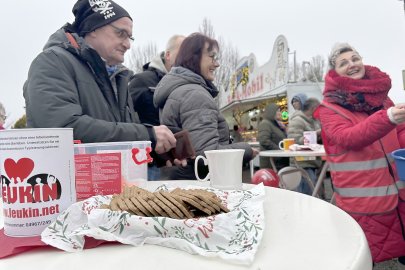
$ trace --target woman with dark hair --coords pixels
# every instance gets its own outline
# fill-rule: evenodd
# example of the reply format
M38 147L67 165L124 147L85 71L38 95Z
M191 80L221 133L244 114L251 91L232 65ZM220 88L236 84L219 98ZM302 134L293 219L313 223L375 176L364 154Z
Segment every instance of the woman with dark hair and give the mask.
M316 113L321 121L322 128L321 132L330 168L337 206L349 213L359 224L365 233L372 254L373 262L378 262L399 257L400 269L405 269L405 191L405 182L398 179L396 166L391 154L394 150L405 147L405 108L401 105L394 105L387 95L392 85L390 77L376 67L364 65L361 56L353 47L346 43L335 45L329 57L329 63L330 69L325 78L324 98Z
M199 33L194 33L187 37L183 42L179 50L174 66L171 70L160 82L155 91L154 98L154 103L160 110L160 123L167 126L174 132L181 130L188 130L190 134L190 138L197 155L204 155L204 151L208 150L223 149L245 149L243 162L247 162L256 156L258 151L251 148L248 144L243 142L231 144L229 142L229 127L224 118L221 114L214 99L219 92L213 83L215 70L219 67L218 55L219 51L219 47L217 41ZM196 179L194 169L194 160L189 160L186 167L173 167L168 169L169 172L168 179Z

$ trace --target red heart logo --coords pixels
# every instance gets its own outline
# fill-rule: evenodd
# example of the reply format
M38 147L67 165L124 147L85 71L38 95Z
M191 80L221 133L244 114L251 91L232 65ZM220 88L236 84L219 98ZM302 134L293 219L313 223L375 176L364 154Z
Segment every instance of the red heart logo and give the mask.
M34 163L31 159L27 158L22 158L17 161L17 163L12 159L6 159L4 163L4 167L6 172L10 179L14 178L15 183L17 183L17 177L19 177L21 182L30 175L34 167Z

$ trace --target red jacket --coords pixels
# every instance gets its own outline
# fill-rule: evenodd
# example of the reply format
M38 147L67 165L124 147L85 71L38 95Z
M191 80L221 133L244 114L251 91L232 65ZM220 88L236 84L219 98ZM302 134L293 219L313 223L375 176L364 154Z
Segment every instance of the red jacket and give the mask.
M335 111L322 105L316 111L316 117L320 119L322 126L322 136L326 152L328 156L339 153L356 152L355 158L364 154L364 160L370 160L369 151L371 146L374 150L380 149L380 155L384 153L389 154L395 148L405 148L405 124L397 125L392 124L388 118L386 110L381 110L371 115L359 112L350 112L339 106L340 109L353 117L349 119ZM340 197L340 202L337 201L337 205L349 212L354 219L359 223L366 235L374 262L378 262L405 255L405 242L402 233L403 228L400 219L405 220L405 204L401 198L399 207L385 214L363 214L369 210L373 212L383 209L388 211L398 200L398 195L394 192L395 195L388 195L388 198L395 198L394 202L382 202L380 205L374 201L370 207L366 204L360 205L357 204L363 200L355 197L353 200ZM350 182L338 176L335 183L334 173L332 169L332 181L337 188L347 187L351 188ZM375 176L366 171L364 180L366 184L371 183L370 179ZM395 181L389 173L387 173L387 179L395 183ZM359 207L362 209L362 214L356 214L353 212L358 212ZM364 187L364 183L354 183L361 187ZM383 179L378 179L380 181L388 183L388 181ZM402 199L403 197L403 187L400 191ZM404 181L399 181L399 185L404 185ZM383 139L389 136L389 140ZM383 148L379 142L382 141ZM365 200L372 200L373 197ZM383 150L384 145L387 149Z
M333 147L332 138L339 136L339 132L344 133L342 129L331 134L328 134L329 129L325 126L324 133L327 143L326 150L335 189L336 201L336 205L348 212L369 214L372 213L384 213L392 210L398 205L398 193L400 193L402 199L405 199L405 184L398 179L394 161L390 154L393 151L400 148L397 132L394 125L388 123L395 128L385 128L386 134L365 146L359 149L354 146L349 148L339 147ZM329 119L328 123L332 123L336 124L338 120L342 118L349 121L352 126L352 130L356 131L358 126L368 121L369 115L365 113L349 111L338 105L323 102L321 106L333 111L336 115L333 120ZM357 135L362 138L368 136L363 132ZM369 128L364 131L374 133ZM351 137L346 141L352 141Z

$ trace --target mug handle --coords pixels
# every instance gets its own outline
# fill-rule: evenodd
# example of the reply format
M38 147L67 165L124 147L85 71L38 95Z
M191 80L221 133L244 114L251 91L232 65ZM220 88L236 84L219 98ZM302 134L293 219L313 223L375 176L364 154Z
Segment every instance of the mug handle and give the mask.
M278 145L280 150L284 150L284 142L285 141L281 140ZM283 144L283 147L280 145Z
M204 179L201 179L198 174L198 161L199 159L203 159L204 163L204 165L208 165L208 160L203 156L197 156L195 160L194 166L195 174L196 177L198 181L200 181L204 182L208 180L209 178L209 172L207 175Z

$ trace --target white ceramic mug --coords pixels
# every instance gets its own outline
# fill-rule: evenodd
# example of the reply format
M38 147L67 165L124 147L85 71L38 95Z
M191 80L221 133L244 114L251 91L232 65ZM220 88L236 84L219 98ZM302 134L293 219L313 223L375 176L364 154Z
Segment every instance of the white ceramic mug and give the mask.
M316 131L304 131L303 133L304 141L304 145L306 145L317 144L317 136Z
M242 172L244 149L227 149L225 150L214 150L204 151L206 157L202 156L197 156L195 160L195 174L198 181L205 181L210 180L210 186L214 188L223 189L242 189ZM199 177L197 168L199 159L203 159L206 166L208 164L209 172L203 180Z

